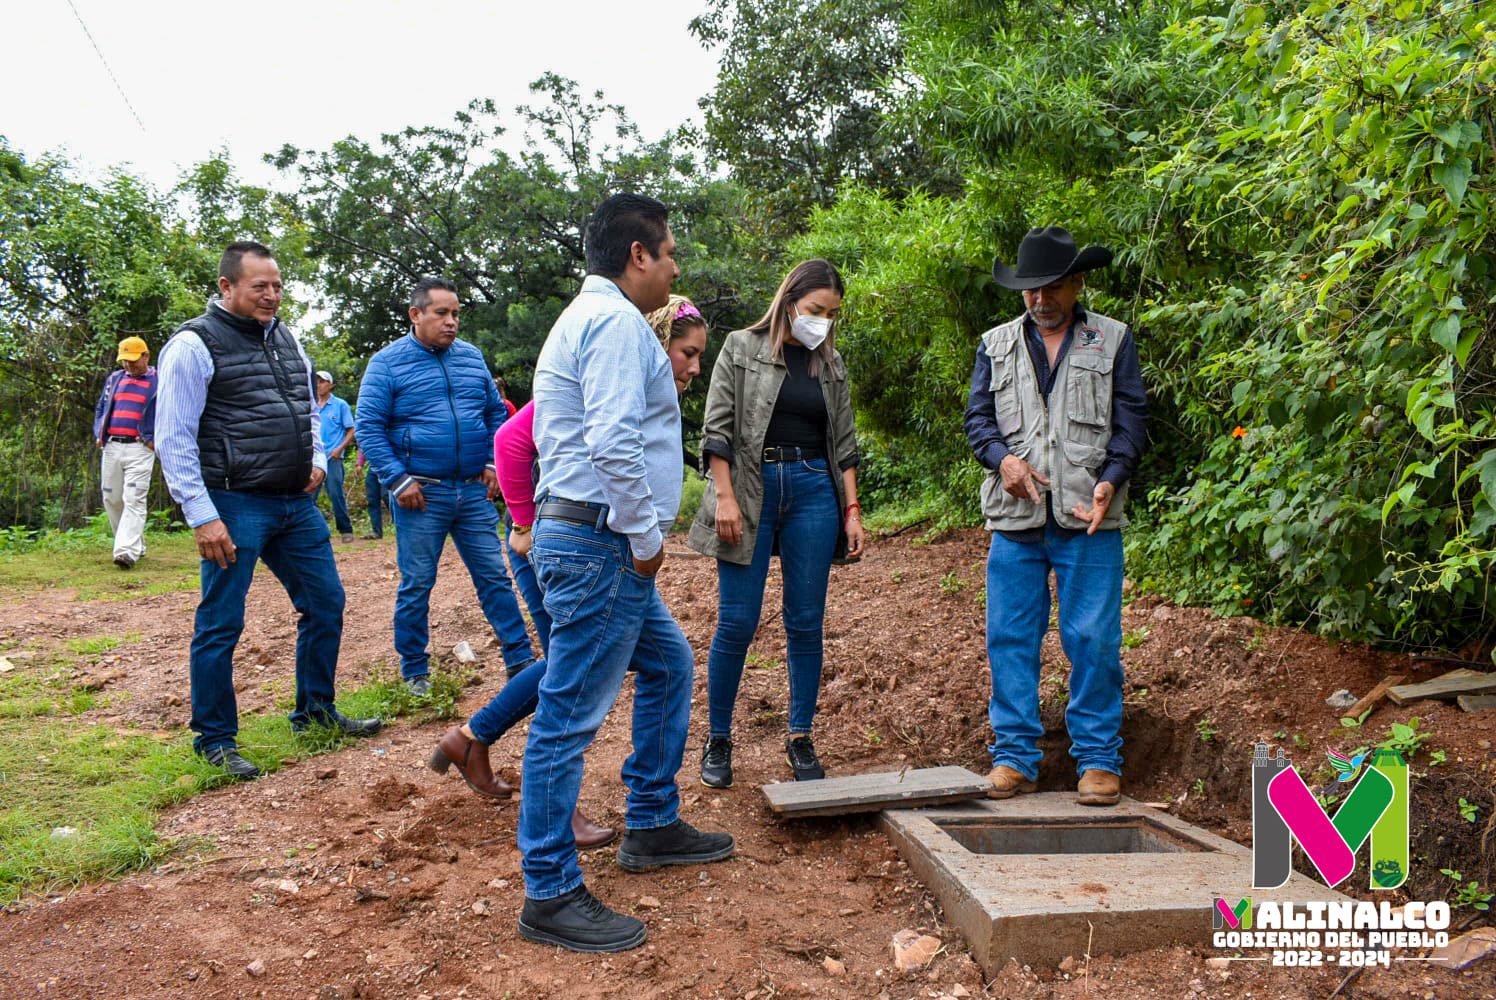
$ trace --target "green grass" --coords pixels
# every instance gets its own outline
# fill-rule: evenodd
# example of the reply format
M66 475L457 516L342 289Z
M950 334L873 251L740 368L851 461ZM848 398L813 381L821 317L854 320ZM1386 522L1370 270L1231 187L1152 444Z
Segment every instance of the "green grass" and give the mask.
M82 656L95 656L115 649L123 642L136 642L140 640L142 634L133 631L128 633L123 637L111 636L103 636L69 639L66 644L73 653Z
M23 595L57 587L77 588L77 600L124 600L149 595L196 589L199 583L200 561L192 532L148 532L146 536L147 554L132 570L124 571L113 564L109 540L84 533L51 536L28 544L7 547L0 559L0 592Z
M70 714L65 697L51 699L51 709L12 716L0 728L0 905L11 904L29 893L52 891L95 879L116 877L151 866L183 845L159 838L154 827L160 810L227 782L225 775L192 753L190 732L157 733L99 725L81 726L62 717ZM372 681L338 699L338 708L347 716L392 718L409 715L419 720L453 717L466 675L439 670L432 673L433 695L427 703L414 700L399 677L378 669ZM294 734L286 717L279 713L241 717L239 750L265 771L277 771L286 760L297 761L346 746L352 742L334 730L320 727ZM56 683L40 669L34 672L46 683ZM22 682L5 677L7 688Z
M11 670L0 675L0 720L76 715L98 706L103 698L97 693L72 684L72 667L68 660L31 652L27 657L15 656ZM0 650L3 656L9 650Z

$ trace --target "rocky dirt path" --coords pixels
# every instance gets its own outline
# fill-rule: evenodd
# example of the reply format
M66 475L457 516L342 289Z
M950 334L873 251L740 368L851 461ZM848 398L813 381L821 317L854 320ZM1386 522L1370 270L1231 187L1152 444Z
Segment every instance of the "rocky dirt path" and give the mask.
M660 585L697 652L697 694L682 784L687 819L735 834L739 854L726 864L634 875L621 872L606 848L583 858L590 886L603 898L646 919L649 944L625 955L582 957L527 943L514 929L523 891L514 836L517 802L491 806L422 765L442 726L399 723L371 742L192 800L164 816L160 832L188 846L156 871L30 903L0 918L0 997L56 996L377 998L536 997L1058 997L1327 996L1343 977L1333 970L1207 968L1209 953L1176 948L1076 959L1068 971L1009 968L988 983L934 903L869 819L775 822L756 787L788 776L782 753L787 691L776 578L738 707L737 787L719 793L698 785L694 766L705 731L705 661L715 618L715 566L677 550L667 564ZM1316 748L1345 743L1323 696L1342 686L1361 694L1406 659L1141 599L1128 607L1128 792L1243 841L1251 820L1242 782L1251 741L1299 734ZM924 546L907 537L881 541L861 564L833 571L818 744L832 774L952 762L985 771L985 671L982 594L983 536L973 531ZM119 649L104 718L161 727L185 726L185 657L194 600L190 593L81 605L59 592L0 606L0 633L35 631L44 642L136 630L141 638ZM392 655L389 625L395 587L392 543L360 542L337 551L349 601L340 683L355 684ZM289 685L295 629L288 602L267 572L256 580L238 666L244 710L263 710ZM1440 798L1492 796L1487 768L1495 726L1483 717L1428 705L1380 711L1368 728L1418 714L1449 761L1429 782ZM449 553L433 601L433 642L439 650L467 638L486 660L462 708L473 711L503 675L465 574ZM1466 974L1406 965L1362 974L1341 996L1496 996L1496 970L1479 964ZM629 749L629 687L589 755L582 805L603 822L621 823L620 766ZM1481 825L1431 818L1416 851L1425 872L1459 860L1469 877L1491 882ZM1046 788L1063 788L1074 779L1062 752L1063 658L1052 635L1045 645ZM947 945L926 969L896 971L889 939L903 927L939 936ZM519 729L494 747L495 766L516 778L525 734ZM1421 899L1441 880L1435 873L1415 884Z

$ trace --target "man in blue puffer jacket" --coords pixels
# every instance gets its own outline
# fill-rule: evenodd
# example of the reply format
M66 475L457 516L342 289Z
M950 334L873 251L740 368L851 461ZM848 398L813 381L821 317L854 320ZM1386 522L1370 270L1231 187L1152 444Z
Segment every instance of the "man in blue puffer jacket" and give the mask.
M510 676L534 662L529 636L505 568L497 534L498 516L492 501L499 495L491 441L507 414L479 349L457 338L459 303L455 285L443 278L427 277L415 283L410 302L411 332L373 355L363 377L358 398L356 436L359 448L397 504L392 510L397 534L397 559L401 576L394 616L394 641L404 680L417 696L429 695L428 615L429 598L446 538L450 535L473 579L483 612L500 640Z

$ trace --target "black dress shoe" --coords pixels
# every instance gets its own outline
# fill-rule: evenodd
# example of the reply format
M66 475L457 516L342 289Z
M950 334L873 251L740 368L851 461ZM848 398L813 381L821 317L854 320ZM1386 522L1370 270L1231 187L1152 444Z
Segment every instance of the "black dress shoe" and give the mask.
M381 718L352 719L339 714L336 719L335 725L344 735L352 737L371 737L382 731L383 723Z
M713 788L729 788L733 783L732 758L732 740L728 737L710 736L703 748L700 771L700 779L703 785Z
M582 885L568 893L548 900L538 900L527 897L519 921L519 934L528 940L557 945L578 952L617 952L637 947L645 941L646 929L642 921L612 910L592 895L586 886Z
M250 780L260 777L263 771L240 755L235 747L219 745L210 748L201 755L211 764L223 768L229 776L239 780Z
M381 718L353 719L338 713L330 717L324 717L317 720L319 724L337 729L342 735L353 737L372 737L382 730L383 723ZM312 723L302 722L293 725L293 731L300 732L306 730Z
M674 823L660 828L628 830L617 852L617 863L627 871L638 872L662 866L704 863L723 860L732 856L735 847L732 835L725 833L711 833L698 831L683 820L677 819Z

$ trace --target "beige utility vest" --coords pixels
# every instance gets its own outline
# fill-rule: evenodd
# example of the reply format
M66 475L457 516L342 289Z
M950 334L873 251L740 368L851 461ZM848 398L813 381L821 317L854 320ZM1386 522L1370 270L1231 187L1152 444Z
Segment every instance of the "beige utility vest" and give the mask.
M1090 525L1070 513L1078 502L1089 508L1111 434L1113 366L1127 326L1095 312L1087 312L1084 322L1076 327L1069 349L1060 362L1047 405L1025 343L1022 316L986 332L981 339L993 365L991 383L998 425L1009 449L1049 479L1056 522L1065 528L1084 528ZM982 486L982 506L988 530L1021 530L1043 526L1048 518L1042 485L1040 505L1005 492L999 472L990 469ZM1120 486L1099 529L1116 529L1125 526L1126 484Z

